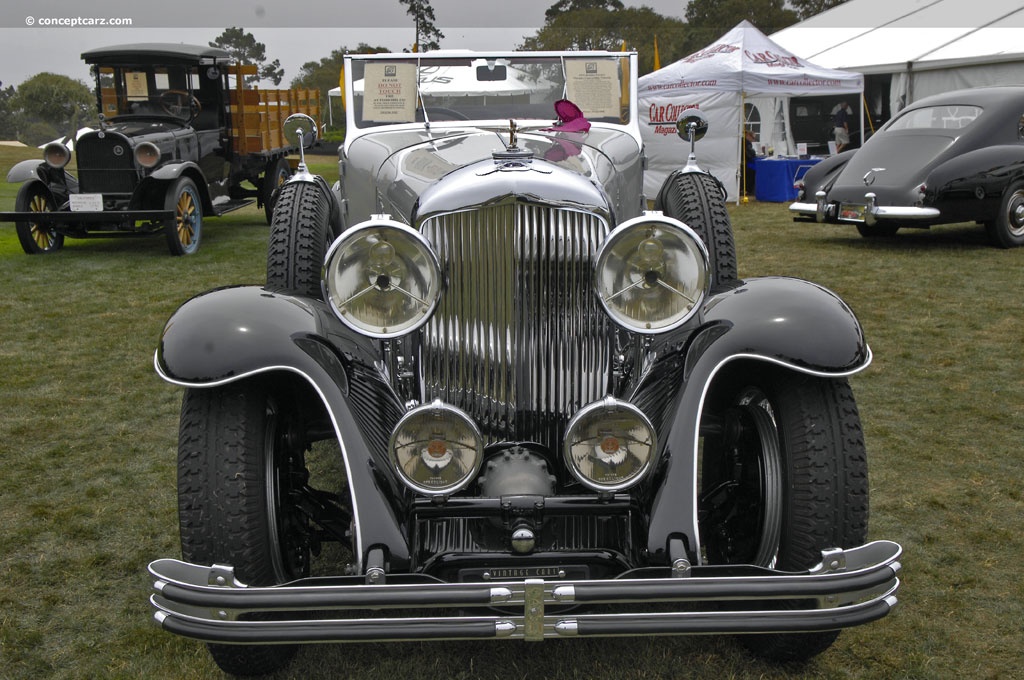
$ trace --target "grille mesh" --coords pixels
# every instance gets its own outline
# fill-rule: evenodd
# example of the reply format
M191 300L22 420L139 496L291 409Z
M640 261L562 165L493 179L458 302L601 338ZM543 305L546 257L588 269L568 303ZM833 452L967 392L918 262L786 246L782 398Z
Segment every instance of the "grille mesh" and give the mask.
M423 331L423 372L427 398L439 398L470 413L490 440L532 440L552 447L560 441L566 418L585 404L606 395L611 354L609 323L592 292L593 262L598 246L609 229L605 221L594 214L521 203L510 203L428 218L420 227L437 251L448 282L439 308Z
M131 194L137 185L138 178L133 159L133 150L127 139L122 136L109 133L102 138L97 135L86 135L77 141L76 152L80 190L85 193Z

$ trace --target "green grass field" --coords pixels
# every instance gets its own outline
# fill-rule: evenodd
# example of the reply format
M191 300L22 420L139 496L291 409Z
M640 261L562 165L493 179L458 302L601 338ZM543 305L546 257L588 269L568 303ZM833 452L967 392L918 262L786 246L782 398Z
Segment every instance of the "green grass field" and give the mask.
M582 678L603 680L666 678L1009 678L1024 669L1022 442L1024 438L1023 319L1024 249L1004 251L987 246L983 229L969 224L902 234L891 240L863 240L851 229L792 223L783 204L750 204L732 208L741 275L793 275L819 282L845 297L863 322L876 359L870 368L852 379L863 419L871 464L872 537L896 540L905 547L901 608L882 621L845 632L832 649L803 667L778 667L752 660L730 638L616 639L525 643L419 643L305 648L283 678ZM202 645L164 634L150 620L146 563L157 557L178 555L174 457L181 390L160 381L152 368L153 352L164 322L177 306L194 294L220 285L261 282L265 271L266 225L261 211L251 208L205 223L201 249L192 257L171 258L163 239L71 240L55 256L24 256L11 223L0 228L0 678L221 678ZM39 153L0 147L0 169ZM12 210L16 185L0 184L0 210ZM336 171L329 157L317 157L316 169L333 179Z

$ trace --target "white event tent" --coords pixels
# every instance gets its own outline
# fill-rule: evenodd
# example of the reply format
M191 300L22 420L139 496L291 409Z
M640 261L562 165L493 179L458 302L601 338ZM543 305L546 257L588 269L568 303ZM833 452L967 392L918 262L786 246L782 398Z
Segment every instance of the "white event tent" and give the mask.
M774 34L771 38L781 45L824 66L856 70L872 79L890 77L889 106L893 115L908 104L930 95L952 90L993 85L1018 85L1024 83L1024 3L1020 0L985 0L968 4L960 0L916 0L897 2L890 0L851 0Z
M743 21L713 44L674 63L640 78L638 91L640 124L648 162L644 191L649 198L654 196L669 173L685 164L689 151L688 143L677 136L674 122L692 108L700 111L710 122L709 132L696 148L698 164L723 182L731 199L739 199L743 149L744 117L745 104L753 104L761 114L758 145L773 146L778 154L796 152L788 143L792 138L788 122L788 97L850 94L851 102L859 102L863 91L863 77L859 73L823 68L798 57L775 43L747 21Z

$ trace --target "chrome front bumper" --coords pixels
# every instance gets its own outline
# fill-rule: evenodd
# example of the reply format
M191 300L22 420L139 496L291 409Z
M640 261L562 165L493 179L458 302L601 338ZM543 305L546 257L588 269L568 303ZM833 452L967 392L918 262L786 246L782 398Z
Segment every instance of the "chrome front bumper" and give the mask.
M206 642L251 644L505 638L531 640L567 637L825 631L855 626L882 618L895 607L902 547L890 541L876 541L854 549L822 551L822 563L807 572L791 573L751 567L676 565L676 569L639 570L616 580L541 580L459 583L445 583L420 576L388 575L385 582L368 583L367 577L311 578L275 587L250 587L235 580L232 567L217 565L206 567L169 559L157 560L148 566L156 593L151 596L155 620L167 631ZM800 600L802 608L772 609L773 600ZM573 605L599 605L613 613L588 613ZM465 616L460 610L481 608L483 616ZM399 616L377 618L385 609L398 610ZM429 618L411 615L416 609L431 609ZM438 608L453 610L452 616L436 616ZM721 610L705 610L714 603L725 603ZM335 618L347 610L353 618ZM677 608L665 607L668 602L681 603Z
M850 223L860 223L871 226L883 221L935 221L940 215L940 211L935 208L904 206L877 206L877 196L873 193L864 194L864 219L846 219L838 214L838 205L834 203L826 203L826 192L820 191L816 193L816 203L794 202L789 207L790 212L802 218L812 218L815 222Z

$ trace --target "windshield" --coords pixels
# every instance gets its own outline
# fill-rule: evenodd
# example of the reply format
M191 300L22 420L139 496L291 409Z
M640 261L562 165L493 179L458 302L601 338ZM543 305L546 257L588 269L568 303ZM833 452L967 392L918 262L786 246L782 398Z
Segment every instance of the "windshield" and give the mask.
M628 123L630 115L630 63L628 55L548 56L526 55L503 57L418 57L414 55L352 61L347 77L351 79L352 112L355 125L360 128L402 123L439 121L532 119L551 121L556 118L554 103L562 98L572 101L590 122Z
M167 116L186 121L197 112L198 102L192 94L198 83L198 67L144 65L140 66L99 67L97 74L99 85L101 105L101 113L108 117L132 115Z
M942 105L911 110L903 114L890 124L888 130L963 130L976 120L982 113L983 109L977 106L967 105Z

